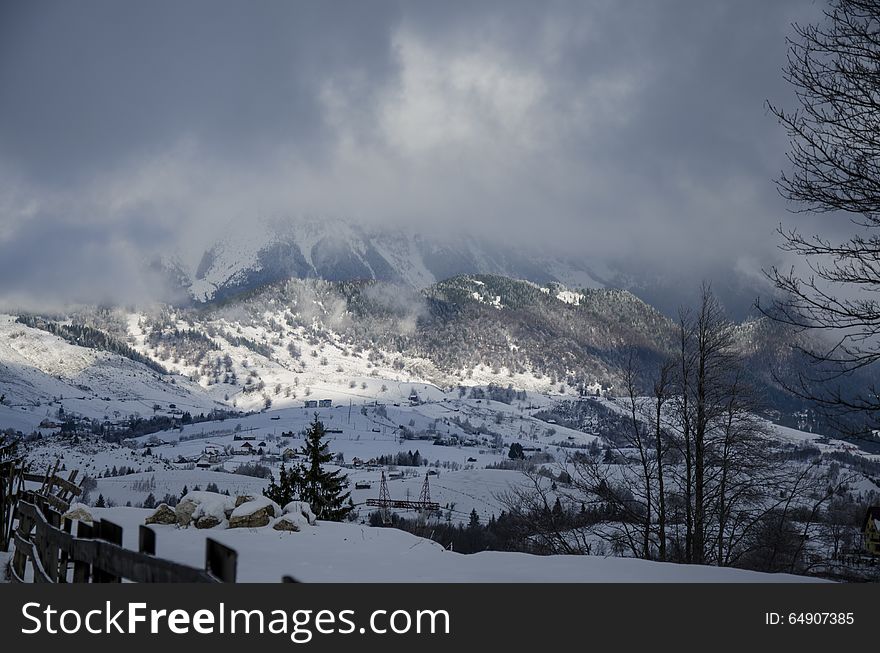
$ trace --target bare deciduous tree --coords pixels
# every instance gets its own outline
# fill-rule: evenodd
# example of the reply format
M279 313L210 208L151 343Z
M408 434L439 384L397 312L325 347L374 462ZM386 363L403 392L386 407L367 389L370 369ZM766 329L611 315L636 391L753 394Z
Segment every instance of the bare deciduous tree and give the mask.
M831 415L854 415L875 417L880 409L880 395L874 386L856 392L846 378L880 360L880 304L875 297L880 288L880 87L880 3L876 0L832 0L821 24L795 25L795 36L789 40L789 53L785 76L797 94L799 107L791 112L771 104L770 109L788 132L791 170L780 175L778 189L794 206L794 212L824 213L850 220L855 233L842 242L780 228L784 250L800 257L810 269L806 274L772 267L766 274L780 292L782 298L762 308L765 314L796 329L826 334L827 346L797 346L813 365L785 385L798 395L814 400Z
M597 539L606 541L614 552L635 557L724 566L744 565L774 571L794 571L800 568L806 543L835 487L821 465L791 460L775 440L767 422L759 416L761 402L736 347L733 328L709 288L704 288L700 305L693 314L681 313L679 347L674 359L660 363L651 380L641 388L638 380L648 378L630 356L616 401L619 413L625 417L603 452L577 452L567 458L562 473L535 466L528 475L529 482L499 498L521 526L524 540L539 543L545 552L588 552ZM580 519L571 509L582 505Z

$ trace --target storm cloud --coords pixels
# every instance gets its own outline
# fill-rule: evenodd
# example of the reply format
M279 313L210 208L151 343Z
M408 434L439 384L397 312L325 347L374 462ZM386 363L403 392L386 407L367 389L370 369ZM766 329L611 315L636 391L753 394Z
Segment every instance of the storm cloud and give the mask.
M757 279L761 268L778 262L774 228L792 220L771 181L785 166L785 135L766 110L765 102L794 103L781 74L791 22L816 20L823 4L800 0L769 2L689 1L465 2L123 2L88 0L75 3L38 0L0 5L0 302L19 304L59 301L140 301L151 296L154 281L143 276L143 260L171 251L193 260L231 225L265 217L323 216L384 225L404 224L430 231L468 230L523 246L578 255L627 273L660 277L674 285L685 279Z

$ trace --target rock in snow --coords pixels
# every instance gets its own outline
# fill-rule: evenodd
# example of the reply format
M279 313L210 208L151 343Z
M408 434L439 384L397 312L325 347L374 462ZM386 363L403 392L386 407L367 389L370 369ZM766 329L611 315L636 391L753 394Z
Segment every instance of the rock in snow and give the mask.
M267 526L273 518L281 512L280 507L273 501L265 497L258 497L242 503L234 508L229 518L229 528L255 528Z
M95 522L90 507L80 503L72 503L68 511L63 516L65 519L82 521L91 524Z
M235 508L235 501L232 497L217 493L202 491L192 491L185 495L178 504L175 510L178 526L187 527L194 521L197 528L212 528L225 522Z
M316 516L311 509L310 505L304 501L299 501L295 500L284 506L283 513L285 515L300 515L305 518L307 525L316 525Z
M170 525L178 523L177 512L166 504L162 502L150 516L146 518L145 523L147 525L155 524Z

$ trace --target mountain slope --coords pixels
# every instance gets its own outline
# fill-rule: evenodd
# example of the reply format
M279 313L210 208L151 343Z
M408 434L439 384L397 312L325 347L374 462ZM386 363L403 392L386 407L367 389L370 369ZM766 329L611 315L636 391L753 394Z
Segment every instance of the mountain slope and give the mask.
M291 223L256 221L245 228L238 228L209 247L191 270L185 270L174 256L157 262L155 266L165 269L167 278L184 287L196 301L206 301L225 298L235 293L254 289L268 283L291 278L321 278L329 281L376 280L396 283L418 289L457 275L487 273L527 279L542 283L554 281L585 287L600 287L604 285L584 263L526 254L494 243L457 234L440 238L425 237L411 230L367 229L342 220L302 220Z
M573 290L556 283L541 284L494 275L461 275L418 290L405 285L379 281L333 281L293 278L210 302L184 306L165 305L141 310L84 308L58 322L27 319L27 324L40 325L54 334L7 320L0 330L0 389L10 402L36 411L35 404L75 397L83 414L102 416L108 411L148 414L155 403L174 403L201 412L219 404L243 410L301 404L304 398L317 395L348 402L408 397L412 389L420 395L432 389L491 385L565 396L618 391L631 355L647 389L659 361L674 352L676 323L627 291L600 289ZM736 327L737 340L770 408L792 415L803 405L784 395L771 378L777 368L794 374L798 367L778 326L759 319ZM42 406L41 418L51 413Z
M115 353L75 345L51 333L17 323L12 316L0 316L0 395L4 396L0 410L0 427L26 431L32 430L44 419L58 421L59 409L97 418L126 416L133 413L150 414L155 403L174 403L182 409L197 412L209 411L219 405L204 393L201 387L182 377L159 373L143 364Z

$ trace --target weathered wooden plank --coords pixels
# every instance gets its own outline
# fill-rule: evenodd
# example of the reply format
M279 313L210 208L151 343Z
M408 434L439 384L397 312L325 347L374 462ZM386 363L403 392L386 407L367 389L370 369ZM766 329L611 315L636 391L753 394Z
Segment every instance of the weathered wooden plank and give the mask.
M20 576L18 574L14 568L10 567L10 575L12 582L19 583L25 583L25 580Z
M151 556L155 556L156 552L156 535L155 531L145 525L139 525L139 552Z
M215 578L205 571L163 559L149 556L132 550L124 549L102 541L86 541L74 540L74 557L104 568L108 573L126 578L136 582L217 582Z
M106 520L102 520L96 524L96 530L95 537L100 540L114 544L121 547L123 540L123 529L116 524ZM100 555L98 561L93 564L93 578L94 582L99 582L116 583L121 582L121 578L108 570Z
M79 496L82 494L82 488L78 485L60 477L56 476L51 476L29 473L25 473L23 476L25 481L41 483L45 482L50 485L54 485L64 489L72 495Z
M86 561L75 558L72 554L74 538L71 538L69 545L64 550L74 561L73 583L88 583L91 575L91 565ZM80 521L77 527L77 540L84 541L91 539L93 535L93 530L92 525L86 522Z
M54 467L48 468L45 476L43 480L40 489L38 493L43 495L48 494L51 489L51 482L50 482L55 475L60 465L60 459L56 459Z
M72 494L69 489L70 485L60 486L59 484L58 491L53 494L56 498L69 504L72 497ZM68 474L67 483L75 486L74 482L79 470L75 469Z
M59 550L58 545L46 539L42 550L41 563L52 582L58 582ZM60 531L61 519L60 513L54 510L48 509L43 513L46 517L47 526L46 530Z
M207 538L205 555L206 561L206 570L222 582L235 582L237 573L237 555L236 551L210 538Z
M66 550L60 550L60 557L58 567L57 582L66 583L68 582L67 576L68 572L69 554ZM62 526L62 530L67 534L71 534L73 522L69 519L63 519Z
M29 559L32 563L34 574L34 582L48 583L52 582L41 563L39 555L35 545L31 541L26 539L16 532L15 537L15 543L16 551L20 552L24 555L26 560ZM16 569L16 573L22 578L25 576L23 568L20 573Z
M33 519L32 515L25 512L21 512L22 505L20 502L19 507L19 526L14 536L15 543L20 539L27 541L30 536L33 526ZM13 557L13 568L20 578L24 576L27 559L27 554L25 550L20 550L16 545Z

